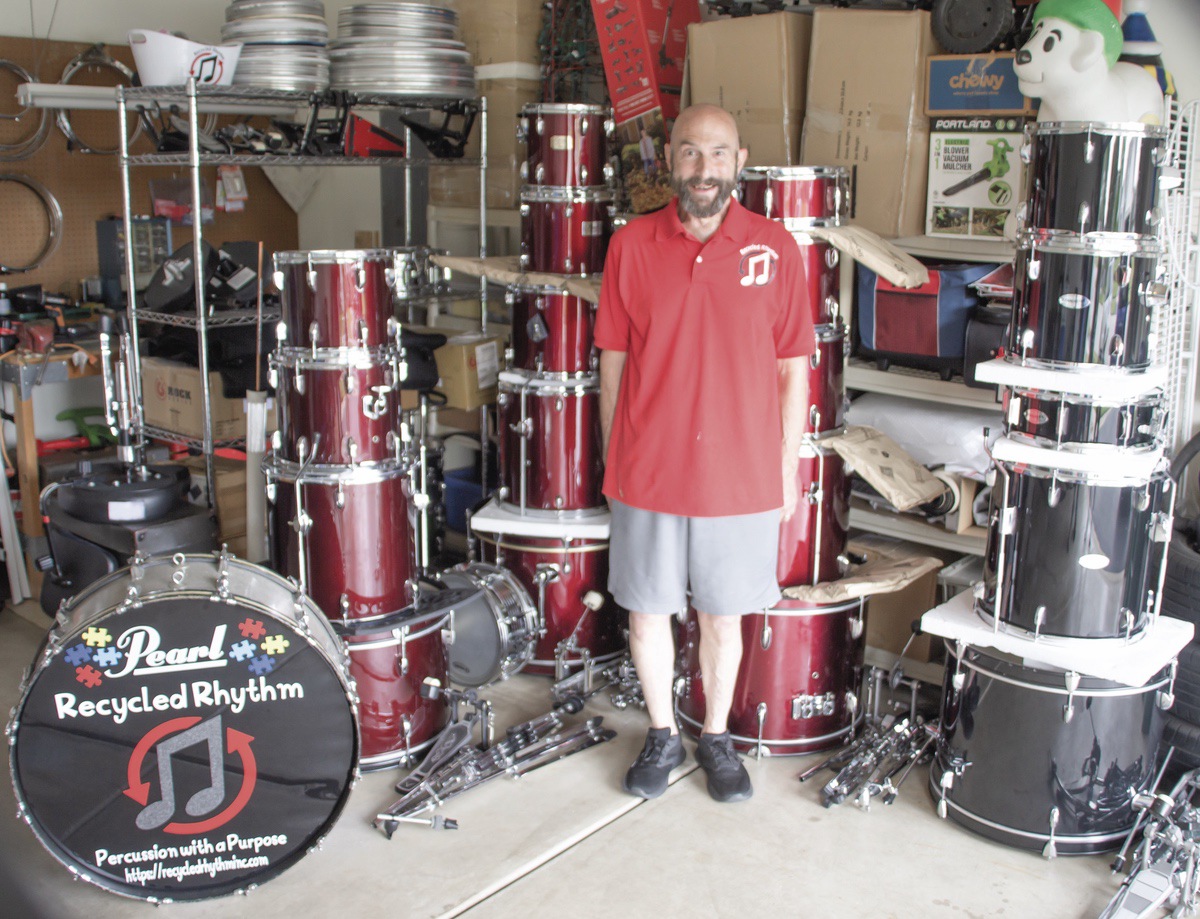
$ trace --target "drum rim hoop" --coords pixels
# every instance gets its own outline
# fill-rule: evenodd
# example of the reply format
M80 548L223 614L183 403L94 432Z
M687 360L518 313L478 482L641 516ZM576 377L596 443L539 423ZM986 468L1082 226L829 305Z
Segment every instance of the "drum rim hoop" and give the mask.
M1072 692L1064 686L1053 686L1041 684L1033 684L992 671L956 656L951 640L944 639L947 652L964 667L1001 682L1038 692L1054 695L1093 698L1119 698L1145 695L1171 683L1170 667L1164 667L1143 686L1133 687L1101 678L1081 674L1080 686ZM1084 688L1083 680L1103 680L1112 686L1105 688ZM1034 668L1019 664L1014 664L1025 670L1035 670L1055 676L1064 675L1067 671ZM972 645L969 649L991 660L1007 663Z
M1047 122L1033 122L1025 126L1025 133L1031 137L1042 135L1051 136L1086 133L1113 136L1141 136L1156 140L1161 139L1165 141L1169 136L1169 128L1164 125L1151 125L1139 122L1066 121Z

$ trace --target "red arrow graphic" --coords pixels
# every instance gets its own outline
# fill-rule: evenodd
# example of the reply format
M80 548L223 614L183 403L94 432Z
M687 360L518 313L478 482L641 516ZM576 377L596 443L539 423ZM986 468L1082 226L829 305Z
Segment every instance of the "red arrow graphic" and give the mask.
M197 835L208 832L221 826L238 815L249 801L253 793L257 777L257 765L250 745L254 738L249 735L232 728L226 728L228 751L239 753L243 765L243 782L238 794L231 804L220 813L204 821L193 823L170 822L163 828L164 832L179 835Z
M150 749L160 740L173 733L187 729L199 723L202 719L197 716L186 716L164 722L147 732L135 747L131 755L127 769L127 778L129 786L123 793L144 807L148 802L150 784L141 780L141 771L143 762Z

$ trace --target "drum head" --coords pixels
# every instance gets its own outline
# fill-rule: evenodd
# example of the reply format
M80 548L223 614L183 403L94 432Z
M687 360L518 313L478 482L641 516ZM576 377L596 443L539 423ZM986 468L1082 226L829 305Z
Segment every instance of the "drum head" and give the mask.
M190 900L221 896L264 882L299 860L330 828L342 810L357 769L358 733L343 665L303 630L265 605L235 597L215 604L210 593L180 585L174 591L142 592L142 604L125 609L104 607L104 589L79 596L68 627L51 636L14 714L10 762L21 813L47 849L75 873L118 894L153 900ZM133 586L126 570L101 583L122 579ZM94 613L80 608L98 600Z

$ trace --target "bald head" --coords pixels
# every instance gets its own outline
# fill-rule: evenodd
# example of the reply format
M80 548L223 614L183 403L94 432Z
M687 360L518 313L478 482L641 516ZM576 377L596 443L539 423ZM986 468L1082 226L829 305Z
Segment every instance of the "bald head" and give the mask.
M692 137L709 135L715 133L725 135L726 142L735 150L740 147L740 138L736 122L730 114L718 106L710 104L696 104L683 110L676 119L672 128L670 142L676 148L682 141Z

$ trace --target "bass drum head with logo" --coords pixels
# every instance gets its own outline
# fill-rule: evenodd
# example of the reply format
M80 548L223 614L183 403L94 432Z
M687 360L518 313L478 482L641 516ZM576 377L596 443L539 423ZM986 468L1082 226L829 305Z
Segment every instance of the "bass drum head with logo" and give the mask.
M20 813L43 845L72 872L115 893L150 900L197 900L241 891L268 880L300 860L329 830L342 811L358 769L358 731L345 659L336 637L313 603L268 569L226 556L179 555L152 559L99 580L66 604L36 661L10 723L10 765Z

